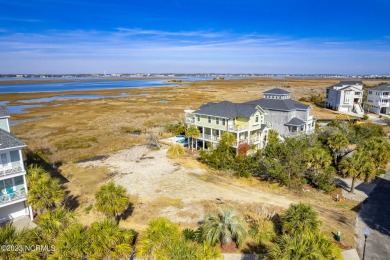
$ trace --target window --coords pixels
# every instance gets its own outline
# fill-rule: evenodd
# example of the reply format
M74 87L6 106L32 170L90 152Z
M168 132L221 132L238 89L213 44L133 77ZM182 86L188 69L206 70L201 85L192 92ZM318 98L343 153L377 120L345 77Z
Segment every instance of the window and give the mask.
M256 123L260 122L259 121L259 115L256 115L255 120Z
M211 116L208 116L208 123L211 123Z
M372 94L372 91L367 92L370 94Z
M3 167L7 166L8 162L6 153L3 153L0 155L1 159L1 163Z
M215 120L216 120L216 124L219 125L219 117L216 117Z
M226 123L226 119L224 118L222 118L222 125L225 125Z
M196 115L197 119L197 121L200 121L200 115Z
M350 95L350 92L352 91L345 91L345 95Z

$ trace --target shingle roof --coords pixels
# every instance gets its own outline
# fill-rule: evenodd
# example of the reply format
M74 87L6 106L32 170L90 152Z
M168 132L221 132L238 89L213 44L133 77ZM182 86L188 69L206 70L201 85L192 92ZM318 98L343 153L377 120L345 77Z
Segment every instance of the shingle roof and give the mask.
M390 91L390 84L385 84L387 85L382 85L371 88L368 90L373 90L386 91Z
M287 91L279 88L273 88L275 89L268 90L262 93L267 94L271 94L282 95L289 94L291 93Z
M0 117L2 117L9 116L9 112L7 108L8 107L4 105L0 105Z
M240 104L234 103L227 101L222 101L224 102L216 103L211 103L211 102L201 106L199 109L193 112L195 114L199 114L216 116L228 118L233 118L238 116L248 118L255 113L257 109L255 104Z
M337 84L335 84L340 86L343 85L350 85L361 84L362 86L363 82L361 81L341 81Z
M310 106L301 103L290 99L263 99L265 98L257 100L251 101L243 104L254 104L259 106L264 109L273 110L291 111L296 110L307 110Z
M27 145L15 136L8 132L2 129L0 129L0 150L3 149L9 148L22 146L26 146Z
M298 118L295 117L293 118L287 123L285 124L287 125L300 126L305 124L305 122Z

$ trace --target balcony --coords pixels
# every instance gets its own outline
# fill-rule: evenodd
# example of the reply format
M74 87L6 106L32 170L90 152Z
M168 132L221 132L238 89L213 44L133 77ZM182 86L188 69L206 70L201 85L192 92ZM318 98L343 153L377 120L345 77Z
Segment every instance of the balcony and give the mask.
M219 141L220 139L217 135L213 135L213 136L206 134L202 134L202 132L199 136L199 139L202 139L214 141Z
M23 190L12 192L12 193L0 195L0 205L1 205L14 201L21 199L27 198L26 197L26 193L24 189L21 189Z
M239 126L228 125L228 130L233 131L241 131L246 130L248 129L248 125L246 124L244 125L237 125Z
M22 167L21 166L17 166L19 167L15 167L6 169L0 169L0 177L3 176L19 173L23 172L24 171Z

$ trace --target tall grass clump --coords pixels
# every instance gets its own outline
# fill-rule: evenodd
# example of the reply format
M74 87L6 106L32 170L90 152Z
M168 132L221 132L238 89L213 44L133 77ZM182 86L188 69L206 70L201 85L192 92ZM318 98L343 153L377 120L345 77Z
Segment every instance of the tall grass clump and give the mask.
M176 158L184 155L185 154L185 150L183 146L178 144L175 144L170 147L167 152L167 156L170 158Z

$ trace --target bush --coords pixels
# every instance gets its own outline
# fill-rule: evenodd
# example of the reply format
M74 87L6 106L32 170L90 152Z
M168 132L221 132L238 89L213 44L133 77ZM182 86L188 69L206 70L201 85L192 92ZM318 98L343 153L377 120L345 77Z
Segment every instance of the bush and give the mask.
M363 120L367 120L369 117L366 115L364 115L362 119Z
M183 146L179 144L175 144L170 147L167 152L167 156L170 158L175 158L179 157L183 155L185 155L185 150Z
M172 133L176 135L184 135L186 130L186 125L184 123L180 122L173 122L175 123L170 123L165 126L165 130L170 133Z

